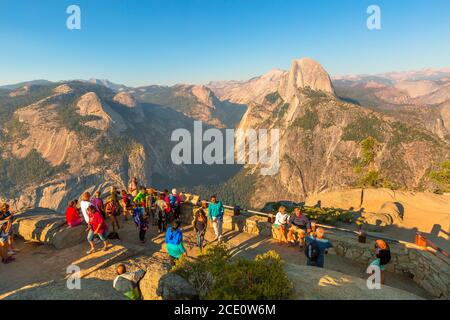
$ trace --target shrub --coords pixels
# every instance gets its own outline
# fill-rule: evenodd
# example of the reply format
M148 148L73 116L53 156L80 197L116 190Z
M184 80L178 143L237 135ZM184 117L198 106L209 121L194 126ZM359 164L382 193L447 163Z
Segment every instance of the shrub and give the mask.
M446 192L450 191L450 160L446 160L448 161L445 161L440 164L440 168L437 170L432 171L429 173L429 177L438 184L442 191Z
M197 260L191 261L187 261L187 259L181 259L172 270L190 281L198 291L201 299L252 300L287 299L292 293L292 284L284 273L282 260L276 252L270 251L256 257L253 261L240 258L236 259L232 259L228 251L224 245L208 246L204 253L198 256Z
M369 137L361 141L360 144L362 152L362 157L360 163L362 166L366 166L372 162L374 160L375 156L375 151L374 149L376 144L376 140L373 137L369 136Z
M345 127L343 131L342 140L347 141L353 141L360 142L370 136L374 138L379 141L383 141L382 128L383 122L379 119L374 116L362 116L350 124Z
M292 125L298 127L302 128L306 130L313 130L319 122L319 118L317 114L317 113L309 109L307 109L306 108L305 115L295 120Z
M380 181L379 178L379 172L374 170L370 170L362 177L361 177L359 181L359 185L363 187L374 187L379 186Z
M266 101L272 104L276 102L280 99L281 99L281 97L278 92L279 91L275 91L275 92L268 94L265 96L265 101Z

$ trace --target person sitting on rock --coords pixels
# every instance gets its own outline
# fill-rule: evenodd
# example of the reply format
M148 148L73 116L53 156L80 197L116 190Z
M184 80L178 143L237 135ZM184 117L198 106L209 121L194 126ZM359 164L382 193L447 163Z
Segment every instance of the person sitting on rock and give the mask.
M69 202L69 203L65 213L66 215L66 223L67 223L69 227L74 227L78 226L83 222L83 218L79 216L79 214L77 208L75 207L75 203L73 200Z
M324 257L327 252L327 249L332 248L332 245L330 241L324 237L325 235L325 230L319 226L314 234L309 235L306 237L306 241L305 254L307 258L307 265L311 266L315 266L323 268L324 266Z
M8 237L7 224L8 222L5 220L0 220L0 254L2 263L6 264L11 262L15 260L10 254L9 256L8 250L9 246L8 241L9 235Z
M171 226L167 230L165 239L166 247L170 257L170 261L173 266L177 260L181 257L186 254L186 251L183 244L183 236L182 232L180 228L180 224L179 220L174 220Z
M138 270L134 272L127 272L124 264L118 264L116 271L118 275L113 282L113 288L118 291L125 295L128 299L133 300L137 300L141 299L141 293L139 289L139 281L143 278L145 274L145 270Z
M89 232L87 238L90 245L90 250L86 253L89 254L93 253L95 250L94 236L97 235L103 242L104 246L103 250L106 251L109 244L107 240L107 226L101 213L97 211L95 207L92 205L87 209L89 216Z
M279 246L280 245L287 244L288 242L286 236L286 231L288 224L289 215L286 211L286 209L284 206L280 206L275 218L274 226L275 232L275 236L278 241Z
M375 241L375 249L376 259L371 262L370 265L378 267L380 271L381 283L382 284L386 283L385 282L385 275L386 265L390 262L391 258L391 254L389 246L386 241L382 240L383 239L379 239Z
M290 217L289 222L290 225L287 237L288 241L294 246L297 239L301 248L304 244L305 238L305 233L309 234L311 230L310 220L304 215L299 207L294 208L294 215Z

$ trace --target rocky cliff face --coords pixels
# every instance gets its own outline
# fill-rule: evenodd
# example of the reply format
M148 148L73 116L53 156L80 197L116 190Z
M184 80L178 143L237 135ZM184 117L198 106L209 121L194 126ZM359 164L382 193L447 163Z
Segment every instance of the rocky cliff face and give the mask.
M274 199L288 199L294 201L303 201L308 194L351 187L358 185L393 186L411 189L428 188L427 171L431 166L447 158L450 150L448 141L433 132L415 111L409 112L417 116L397 117L340 100L334 94L334 88L326 71L316 62L310 59L293 60L290 71L283 76L278 87L264 98L261 103L255 101L251 102L238 127L245 129L280 129L280 167L278 173L272 176L259 175L261 166L247 165L240 174L246 179L254 181L247 205L257 208Z

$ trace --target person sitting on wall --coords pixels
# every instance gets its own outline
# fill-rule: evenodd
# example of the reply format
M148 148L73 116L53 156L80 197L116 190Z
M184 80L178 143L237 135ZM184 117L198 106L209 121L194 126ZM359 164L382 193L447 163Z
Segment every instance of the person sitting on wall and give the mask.
M274 224L273 226L275 230L274 235L277 240L279 245L283 245L288 243L286 236L286 232L288 224L289 215L286 211L286 209L284 206L280 206L276 215Z
M311 231L311 227L309 219L304 215L299 207L294 208L294 215L290 217L289 222L290 225L287 237L288 241L292 244L295 245L296 240L298 240L300 248L302 248L304 244L305 238L305 234L309 234Z

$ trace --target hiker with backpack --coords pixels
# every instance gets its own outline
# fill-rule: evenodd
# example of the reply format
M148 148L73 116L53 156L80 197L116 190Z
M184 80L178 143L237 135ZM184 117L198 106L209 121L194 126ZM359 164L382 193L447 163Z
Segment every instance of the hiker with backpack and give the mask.
M203 248L204 239L207 228L207 224L208 220L207 215L207 204L206 200L202 200L201 205L201 207L195 211L194 216L193 226L197 236L197 245L199 248L201 252Z
M222 201L218 201L216 196L212 195L210 199L210 203L208 207L208 217L212 224L216 238L214 239L220 242L222 239L222 226L223 222L224 208L221 202Z
M308 235L306 238L305 254L307 259L307 266L314 266L324 268L324 256L327 252L327 249L332 248L332 245L330 241L324 237L325 231L323 228L319 227L314 234Z
M381 239L379 239L375 241L375 251L376 259L371 262L370 265L378 267L380 270L381 280L381 284L385 284L385 275L386 265L390 262L391 258L391 255L390 248L387 242Z
M134 210L133 211L133 219L139 231L139 239L142 244L146 243L145 242L145 236L146 232L148 229L148 217L145 211L145 208L138 203L134 202L133 205Z
M95 206L90 205L87 210L89 217L89 232L87 238L90 245L90 250L85 254L92 254L95 250L94 236L97 234L101 241L103 241L104 246L103 250L106 251L109 244L107 240L107 226L101 213L97 210Z
M139 289L139 282L144 276L146 272L141 269L134 272L127 272L124 264L119 264L116 270L117 276L113 282L113 288L118 291L125 295L128 299L133 300L137 300L141 299L141 293Z
M6 221L6 225L5 230L7 234L7 243L9 250L8 249L8 254L13 255L20 251L20 250L16 249L13 247L14 239L13 227L14 215L10 208L9 204L5 203L3 203L0 208L0 221Z
M166 203L164 194L161 194L155 204L156 208L156 213L155 213L157 220L158 228L158 232L161 233L161 232L166 230L167 216L166 217L167 201Z
M286 209L284 206L280 206L276 215L274 224L273 226L275 230L274 234L276 238L278 241L278 245L283 245L288 243L286 236L286 232L288 224L289 215L286 211Z
M174 265L176 261L184 255L186 255L186 251L183 245L183 236L182 232L180 228L180 220L174 220L171 225L167 230L165 240L167 250L169 254L171 264Z
M117 218L120 213L119 211L119 207L117 202L116 197L111 197L109 202L106 204L105 209L106 216L110 218L112 222L113 232L116 232L116 228L120 229L118 218Z
M177 189L173 187L172 192L169 197L169 201L172 209L174 219L179 219L181 208L181 199L177 192Z
M311 227L309 219L304 215L299 207L295 207L294 210L294 215L291 216L289 220L289 225L290 225L287 237L287 240L294 246L297 240L301 249L304 244L305 238L305 234L309 234L311 231Z
M156 204L157 196L156 191L152 188L151 188L148 193L146 199L146 208L147 212L149 215L151 220L151 224L153 225L157 225L157 219L155 214L156 212Z

